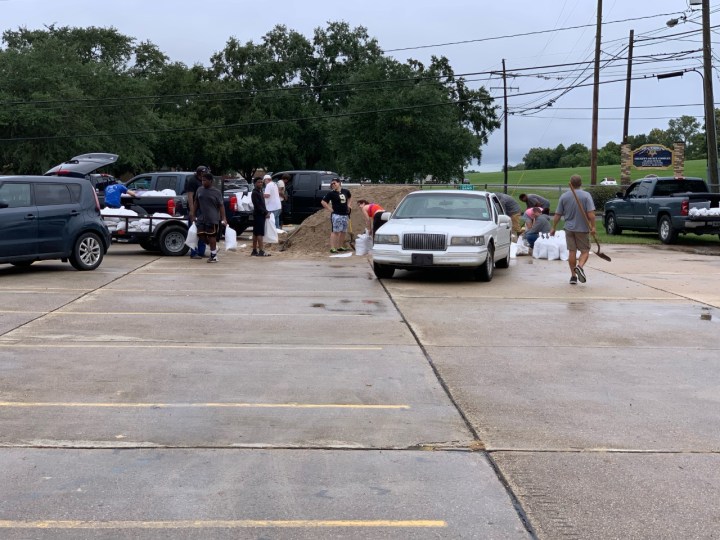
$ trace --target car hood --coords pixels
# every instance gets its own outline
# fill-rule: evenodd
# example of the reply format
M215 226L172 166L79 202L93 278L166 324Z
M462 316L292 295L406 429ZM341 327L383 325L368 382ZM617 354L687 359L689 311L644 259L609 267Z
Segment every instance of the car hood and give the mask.
M483 235L494 231L497 227L493 221L484 221L461 219L432 219L434 218L422 219L415 218L411 219L392 219L383 225L377 230L381 234L401 234L411 233L448 234L458 236Z
M44 175L47 176L62 176L83 177L104 166L116 163L119 156L115 154L103 153L91 153L77 156L48 170Z

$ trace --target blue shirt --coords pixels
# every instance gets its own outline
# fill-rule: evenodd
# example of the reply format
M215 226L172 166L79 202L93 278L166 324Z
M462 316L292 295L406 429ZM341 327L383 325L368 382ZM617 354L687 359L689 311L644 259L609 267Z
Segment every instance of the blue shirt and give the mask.
M121 196L128 191L127 187L122 184L113 184L105 188L105 203L106 207L115 208L121 208Z

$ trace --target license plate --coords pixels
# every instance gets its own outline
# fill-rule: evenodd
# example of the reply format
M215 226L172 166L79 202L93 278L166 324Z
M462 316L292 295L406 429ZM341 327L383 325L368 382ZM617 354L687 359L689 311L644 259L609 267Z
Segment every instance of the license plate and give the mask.
M412 261L413 266L429 266L433 265L433 254L417 254L415 253L411 255Z

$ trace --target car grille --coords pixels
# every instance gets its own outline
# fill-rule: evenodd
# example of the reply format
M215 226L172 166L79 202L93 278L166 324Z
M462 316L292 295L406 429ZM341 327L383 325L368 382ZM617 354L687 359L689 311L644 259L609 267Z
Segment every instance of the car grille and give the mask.
M410 250L444 251L446 250L446 236L443 234L412 233L403 235L403 249Z

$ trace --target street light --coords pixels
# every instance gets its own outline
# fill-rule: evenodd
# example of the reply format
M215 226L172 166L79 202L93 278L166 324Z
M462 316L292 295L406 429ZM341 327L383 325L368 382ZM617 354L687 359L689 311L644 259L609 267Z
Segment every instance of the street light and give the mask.
M711 190L716 192L720 191L720 181L718 177L718 167L717 138L714 105L714 100L712 70L712 60L710 30L710 13L709 0L690 0L690 6L702 6L703 59L703 69L704 73L703 80L707 149L708 181ZM680 23L678 18L667 20L667 26L672 27ZM675 74L665 74L665 77L658 76L658 79L679 75ZM684 15L679 18L685 22L686 18Z

